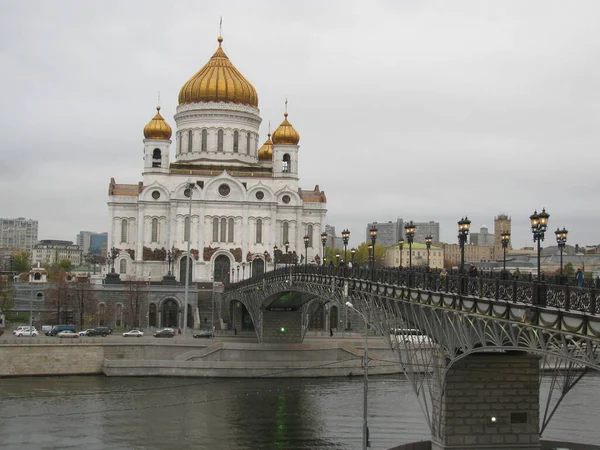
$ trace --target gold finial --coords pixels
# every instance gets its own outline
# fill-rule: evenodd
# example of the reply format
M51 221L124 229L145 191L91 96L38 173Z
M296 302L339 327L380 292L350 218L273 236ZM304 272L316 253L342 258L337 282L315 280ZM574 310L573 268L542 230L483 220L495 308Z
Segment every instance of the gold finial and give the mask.
M161 109L162 108L158 105L156 108L156 109L158 113Z
M223 41L223 39L220 35L217 40L219 44L220 48Z

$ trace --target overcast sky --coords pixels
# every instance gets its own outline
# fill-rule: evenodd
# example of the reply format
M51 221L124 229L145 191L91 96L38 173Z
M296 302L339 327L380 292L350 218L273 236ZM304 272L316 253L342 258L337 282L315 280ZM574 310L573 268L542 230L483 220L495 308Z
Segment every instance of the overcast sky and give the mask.
M257 90L262 119L261 142L266 138L268 120L276 127L281 121L286 96L289 100L289 119L301 135L300 164L301 187L311 190L317 183L328 196L328 224L352 231L351 246L364 241L367 222L392 220L439 221L442 241L456 242L457 220L468 214L475 232L484 224L493 232L493 217L503 212L512 217L513 247L532 246L528 215L545 206L550 215L546 245L556 244L553 232L557 226L569 229L568 244L590 245L599 243L598 173L600 133L600 2L596 1L346 1L50 1L0 0L0 127L3 147L0 156L0 217L25 217L39 220L39 239L74 239L79 230L106 231L108 227L107 189L111 176L119 183L141 182L143 126L153 117L159 90L163 115L173 127L179 89L215 53L220 19L223 15L224 51Z

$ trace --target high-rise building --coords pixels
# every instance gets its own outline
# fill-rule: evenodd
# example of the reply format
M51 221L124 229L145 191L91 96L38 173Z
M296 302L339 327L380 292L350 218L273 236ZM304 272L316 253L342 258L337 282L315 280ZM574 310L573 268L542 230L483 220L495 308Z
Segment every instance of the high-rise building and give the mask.
M373 227L377 229L377 235L376 244L385 247L390 247L397 244L398 240L403 236L403 225L404 227L403 219L399 218L395 222L391 221L385 222L373 222L367 224L365 241L367 244L371 242L370 231Z
M22 251L26 251L32 253L33 247L38 242L38 221L21 217L14 219L0 218L0 248L17 250Z
M471 245L480 246L485 246L494 247L494 235L489 233L488 229L485 225L481 227L479 232L471 232L469 235L469 241Z
M511 218L506 215L501 213L494 220L494 234L493 253L493 257L496 261L503 257L503 252L501 236L504 232L511 233ZM512 249L512 239L511 239L507 248L507 251Z
M84 255L89 253L99 255L101 251L102 244L107 242L108 236L107 232L100 233L87 231L81 231L77 236L76 242L82 249Z
M259 148L261 118L257 91L232 63L223 50L222 40L219 36L217 50L204 66L181 87L175 117L176 128L172 143L173 130L161 114L160 108L143 130L142 181L130 184L122 184L110 179L108 200L110 225L108 248L115 248L118 254L114 263L115 270L130 278L142 279L167 273L166 251L174 249L173 273L179 281L185 281L189 272L191 282L228 282L235 267L251 262L253 274L261 273L273 256L273 248L289 241L289 251L299 255L306 254L309 261L322 252L320 234L325 231L326 195L317 185L311 189L300 188L300 135L288 120L287 101L283 121ZM309 236L309 246L305 251L304 236Z
M432 237L432 243L435 244L439 243L440 230L439 227L439 222L430 221L428 222L414 222L415 227L415 231L414 242L425 243L425 239L428 235Z

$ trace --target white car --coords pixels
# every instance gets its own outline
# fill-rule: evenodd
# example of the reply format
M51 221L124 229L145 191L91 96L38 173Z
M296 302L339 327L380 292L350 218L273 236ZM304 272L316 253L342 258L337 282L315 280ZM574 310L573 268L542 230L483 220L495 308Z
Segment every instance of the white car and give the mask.
M18 327L21 328L17 330L15 334L18 337L25 337L23 336L30 337L35 337L39 336L39 334L35 327L32 327L27 326L23 327Z
M24 329L26 327L24 326L19 326L15 329L14 329L12 333L15 335L20 331Z
M73 331L69 330L65 330L60 332L55 335L59 338L79 338L79 334Z
M144 336L144 332L140 330L130 330L130 331L123 333L123 337L140 337Z

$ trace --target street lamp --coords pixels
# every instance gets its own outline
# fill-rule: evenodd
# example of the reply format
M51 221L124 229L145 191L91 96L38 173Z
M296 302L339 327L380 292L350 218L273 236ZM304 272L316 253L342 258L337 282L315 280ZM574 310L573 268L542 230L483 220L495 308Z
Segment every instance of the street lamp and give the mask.
M353 246L350 251L351 251L351 258L352 266L354 266L354 260L356 252L356 250Z
M285 248L286 262L285 261L286 267L287 270L289 260L288 256L289 242L290 241L286 241L284 244Z
M537 280L537 298L535 304L544 306L541 293L541 241L543 241L547 227L549 215L543 208L541 213L534 212L530 217L531 227L534 242L537 242L537 269L538 273Z
M370 237L371 239L372 253L372 257L371 261L372 267L372 278L374 274L375 264L375 247L377 235L377 228L373 227L369 230Z
M555 232L557 243L560 250L560 284L563 284L563 251L566 244L568 231L564 228L561 230L557 228Z
M328 233L324 232L321 234L321 238L323 253L323 265L325 264L326 256L326 250L327 238L327 234Z
M191 271L192 269L191 264L192 258L190 258L191 231L192 229L192 202L193 194L196 184L191 182L189 182L184 192L185 196L189 193L189 211L188 215L189 219L189 224L187 240L186 269L186 274L184 296L184 306L183 329L183 337L187 338L187 324L188 302L188 295L190 280Z
M307 256L307 252L310 240L310 236L309 235L305 235L303 239L304 239L305 253L305 265L306 267L308 263Z
M404 228L405 228L405 233L406 239L409 245L409 271L413 271L412 270L412 246L414 239L415 231L416 227L412 220L406 224ZM410 272L409 273L409 286L411 286L412 276Z
M340 259L340 255L338 251L335 255L336 261L336 266L339 267Z
M507 248L509 244L511 235L510 232L506 231L501 234L501 242L503 250L503 279L506 279L506 254Z
M245 269L246 263L245 261L241 263L242 267L242 280L245 280Z
M364 387L363 406L363 443L362 448L365 450L370 447L368 426L367 422L368 394L368 317L354 308L352 303L348 301L345 305L357 313L364 319L365 325L364 357L364 363L363 361L364 368L363 372L364 374L363 383Z
M464 272L465 246L471 223L466 216L459 221L458 222L458 237L461 254L460 277L460 293L463 294L465 293L465 289L464 282L465 284Z
M425 237L425 242L427 250L427 269L429 269L430 263L430 249L432 242L432 237L433 236L429 235Z
M399 266L401 270L402 267L402 255L404 243L404 239L400 238L402 239L399 239L398 244L400 255L400 262Z
M276 263L277 251L279 250L276 244L273 249L274 249L274 270L276 270Z
M350 234L351 234L349 230L346 229L342 231L342 238L344 246L344 262L348 263L347 262L347 247L349 240Z
M110 261L111 269L110 273L115 273L115 271L114 262L117 257L118 253L117 249L113 246L108 254L108 258Z
M267 265L268 251L265 250L263 254L265 263L265 273L267 270Z

